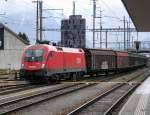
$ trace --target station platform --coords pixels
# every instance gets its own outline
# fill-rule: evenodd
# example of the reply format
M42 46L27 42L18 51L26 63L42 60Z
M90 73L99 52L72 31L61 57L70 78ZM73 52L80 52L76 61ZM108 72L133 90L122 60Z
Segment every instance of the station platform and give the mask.
M136 90L131 96L124 106L121 110L118 115L150 115L150 75Z

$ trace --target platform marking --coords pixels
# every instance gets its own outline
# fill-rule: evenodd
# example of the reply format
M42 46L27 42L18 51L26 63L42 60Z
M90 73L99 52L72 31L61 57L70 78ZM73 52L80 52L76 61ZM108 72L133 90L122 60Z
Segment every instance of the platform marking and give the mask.
M141 97L139 101L136 109L134 113L134 115L145 115L145 111L146 113L145 109L146 109L149 97L149 95L147 94L143 95L141 95Z

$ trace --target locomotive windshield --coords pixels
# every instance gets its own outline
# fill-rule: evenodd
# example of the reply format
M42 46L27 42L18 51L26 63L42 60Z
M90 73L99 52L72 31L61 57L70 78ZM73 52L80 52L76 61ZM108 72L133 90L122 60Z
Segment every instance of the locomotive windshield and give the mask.
M30 50L26 50L25 55L25 60L28 62L38 62L42 61L43 55L43 50L41 49L34 49Z

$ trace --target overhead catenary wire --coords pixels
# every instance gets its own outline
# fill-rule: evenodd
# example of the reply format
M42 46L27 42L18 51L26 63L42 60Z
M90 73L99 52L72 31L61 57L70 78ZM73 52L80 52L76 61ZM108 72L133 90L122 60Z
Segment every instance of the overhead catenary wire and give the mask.
M54 18L53 20L44 20L44 27L48 26L47 27L51 24L46 22L49 22L47 21L51 22L56 21L57 25L60 26L60 21L63 17L62 15L62 18L60 14L60 16L56 16L60 13L58 12L54 13L57 15L52 15L54 14L52 11L52 13L48 11L45 11L44 13L45 17ZM90 10L85 7L85 5L81 5L78 1L77 3L77 6L80 8L77 8L81 10L79 11L83 11L85 12L84 15L87 19L89 21L87 22L89 25L90 18L88 18L86 17L91 17L91 13L92 13ZM102 0L101 0L103 4L104 5L105 5L108 10L114 14L116 14L115 10L106 2L108 1ZM32 8L33 9L37 8L34 6L36 5L30 4L30 0L26 1L28 0L23 0L23 3L26 3L22 6L27 6ZM14 20L14 24L15 22L17 26L20 22L19 21L18 19L16 22L14 18L13 21L9 21L9 23L13 23ZM44 4L44 8L52 8L51 5L47 4ZM110 23L110 21L108 21L109 25L113 26L114 28L116 24L117 26L117 24L113 23L115 24ZM26 25L26 23L31 23L29 22L24 21L26 22L22 23L22 25ZM34 24L36 22L32 21L30 22ZM108 24L106 22L105 20L105 24L104 26ZM120 21L118 21L116 20L116 23ZM35 25L30 24L30 25L35 26ZM83 2L84 4L84 1ZM15 4L14 5L15 7Z
M117 16L119 15L116 15L116 10L114 10L105 2L108 0L103 1L105 0L99 0L103 3L104 7L105 5L106 7L109 11L113 13L114 16L115 14L115 18L116 17L121 18Z
M16 20L16 19L9 18L9 19L8 18L6 19L7 20L7 24L11 25L10 24L13 24L13 25L20 25L21 24L21 25L26 25L27 23L29 24L30 23L31 23L30 25L34 26L35 28L34 21L31 21L29 23L28 22L23 22L21 20L19 20L18 19ZM23 6L27 6L34 9L34 10L37 10L35 9L36 7L34 5L31 5L29 2L26 1L26 0L23 0L23 2L24 4L22 4ZM17 7L16 6L19 7L16 4L13 4L13 6ZM46 15L48 15L48 13L45 13ZM2 19L5 20L5 18ZM56 18L55 16L54 18ZM17 30L19 30L17 29ZM22 2L22 1L21 1ZM57 17L58 18L58 17ZM21 22L21 23L20 22Z

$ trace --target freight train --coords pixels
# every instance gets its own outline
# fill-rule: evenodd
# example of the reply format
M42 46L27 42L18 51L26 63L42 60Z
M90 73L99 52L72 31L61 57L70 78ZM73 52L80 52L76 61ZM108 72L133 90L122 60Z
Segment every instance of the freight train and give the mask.
M20 77L25 79L31 82L42 81L50 81L64 79L77 79L77 77L81 77L85 75L85 74L89 75L98 74L103 72L107 73L111 71L116 72L130 69L145 66L147 63L147 57L146 57L142 55L131 53L119 51L100 49L95 49L83 48L85 49L79 48L69 48L54 46L46 44L38 44L36 45L32 45L27 47L23 50L21 66L20 75Z

